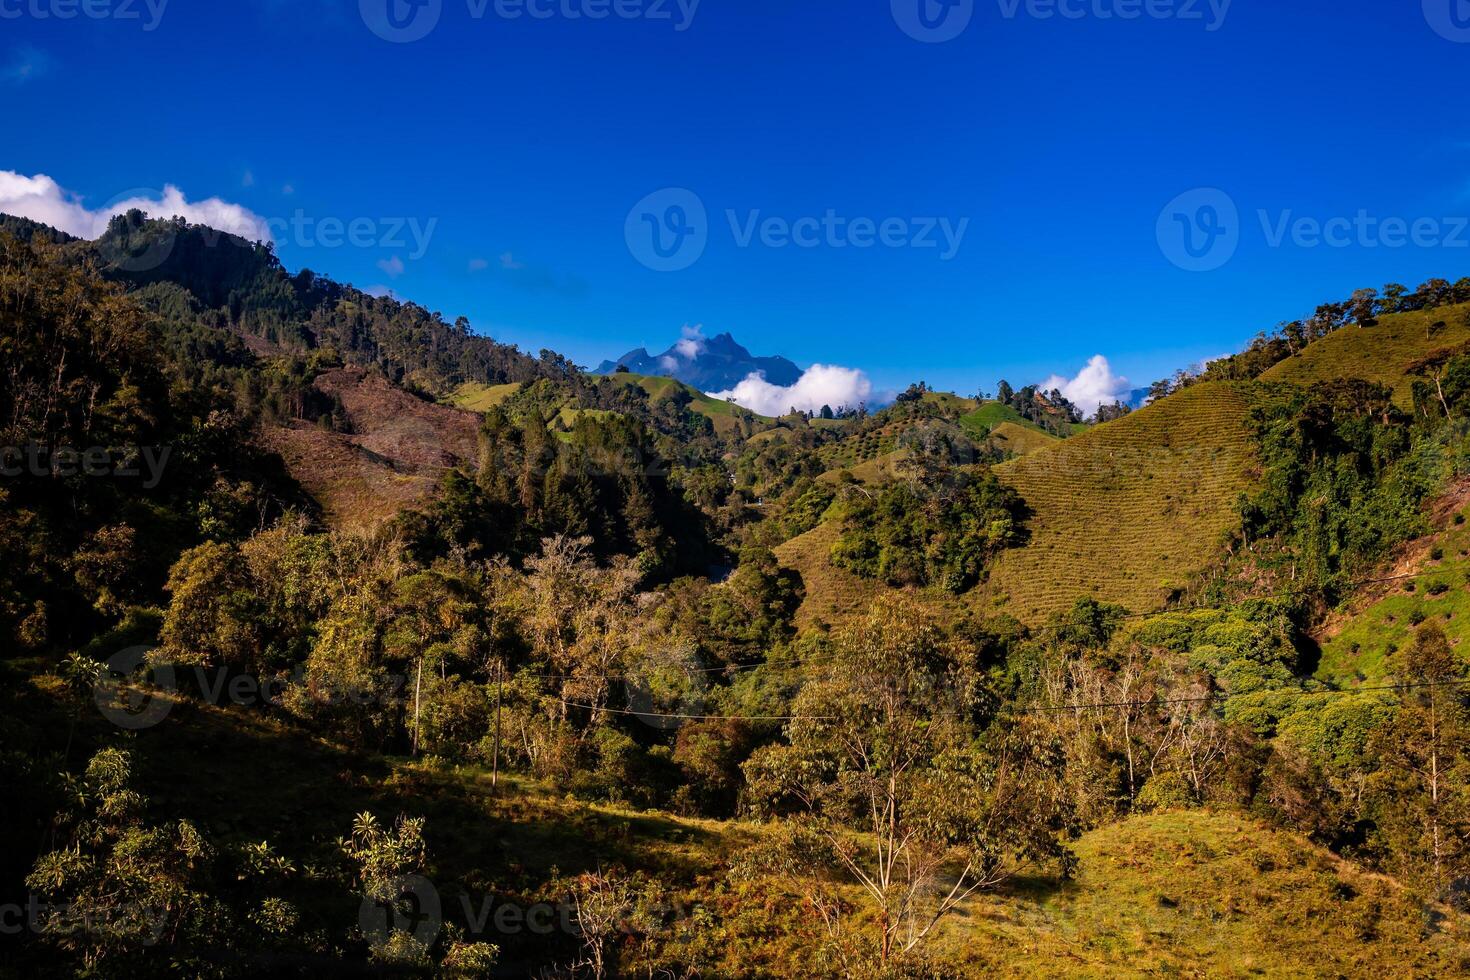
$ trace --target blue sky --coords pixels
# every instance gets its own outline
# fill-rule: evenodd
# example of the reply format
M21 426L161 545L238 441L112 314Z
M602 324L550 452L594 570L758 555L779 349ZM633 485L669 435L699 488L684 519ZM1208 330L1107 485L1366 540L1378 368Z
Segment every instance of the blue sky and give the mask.
M920 380L966 393L1078 371L1096 353L1138 385L1243 345L1256 332L1361 286L1470 273L1470 139L1462 106L1470 43L1450 2L1347 4L1310 0L1066 0L1004 0L801 0L577 0L444 0L428 36L401 44L382 39L384 0L120 0L0 0L0 102L6 109L0 171L49 176L92 208L175 184L191 201L216 197L278 222L367 221L374 230L357 245L323 246L314 230L276 235L283 260L366 286L381 285L524 348L552 347L588 364L638 345L661 351L690 323L733 334L757 353L862 368L883 388ZM698 261L668 273L647 268L635 204L666 188L686 189L705 211ZM1168 235L1207 236L1218 193L1236 227L1199 261ZM831 214L844 230L780 248L782 226ZM918 3L941 32L965 26L945 43L922 43ZM1339 223L1333 245L1315 241L1299 220ZM1420 228L1404 243L1378 223L1395 217ZM655 196L644 212L663 222L670 198ZM432 230L423 249L397 221ZM889 224L888 244L853 233ZM56 16L87 2L103 17ZM955 250L944 246L943 226L964 231ZM510 18L526 2L551 16Z

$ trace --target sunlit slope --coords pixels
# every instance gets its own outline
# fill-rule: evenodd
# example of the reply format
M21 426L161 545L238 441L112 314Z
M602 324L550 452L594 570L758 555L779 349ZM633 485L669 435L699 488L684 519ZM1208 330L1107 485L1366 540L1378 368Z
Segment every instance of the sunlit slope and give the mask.
M881 582L861 577L832 565L829 556L841 533L841 526L836 522L828 522L777 547L775 553L781 565L796 571L801 575L806 596L797 614L798 625L804 628L820 623L835 624L862 614L886 588Z
M1305 385L1342 378L1359 378L1391 386L1401 407L1410 406L1413 378L1406 374L1407 365L1433 351L1470 342L1470 304L1383 316L1376 326L1361 328L1350 326L1336 331L1310 344L1300 353L1278 364L1262 376L1263 380L1285 381Z
M1228 811L1189 810L1145 814L1090 832L1074 845L1079 864L1074 882L1053 890L1039 889L1039 903L982 895L945 927L941 945L957 952L966 976L1019 977L1405 977L1464 976L1470 957L1464 919L1443 906L1430 907L1391 878L1369 873L1301 837Z
M1316 637L1322 648L1316 676L1325 681L1344 687L1381 683L1393 673L1393 653L1409 647L1420 624L1437 623L1463 658L1470 655L1470 564L1470 480L1461 480L1427 509L1432 532L1401 547L1377 577L1385 580L1370 583L1328 620Z
M1236 499L1250 484L1254 458L1246 422L1248 410L1245 389L1229 382L1196 385L1126 417L995 468L1001 480L1019 491L1032 511L1030 544L1000 556L987 584L974 593L989 611L1003 611L1033 624L1087 596L1139 611L1157 609L1219 553L1223 535L1237 524Z
M520 390L521 384L515 383L496 385L489 385L473 382L466 382L458 387L446 400L456 407L470 411L486 412L495 407Z
M1052 447L1061 441L1057 437L1031 426L1008 422L1002 422L990 432L988 443L997 449L1020 456Z

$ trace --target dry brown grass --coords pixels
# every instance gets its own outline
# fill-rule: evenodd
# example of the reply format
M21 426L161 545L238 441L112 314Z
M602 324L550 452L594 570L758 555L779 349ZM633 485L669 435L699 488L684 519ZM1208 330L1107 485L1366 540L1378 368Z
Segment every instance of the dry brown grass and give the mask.
M266 446L281 455L292 475L321 506L329 524L337 528L370 529L406 509L430 500L439 480L449 467L476 459L479 418L476 414L419 400L390 384L379 375L355 368L343 368L320 376L315 384L321 391L340 397L348 418L351 434L340 433L306 422L264 427L260 437Z

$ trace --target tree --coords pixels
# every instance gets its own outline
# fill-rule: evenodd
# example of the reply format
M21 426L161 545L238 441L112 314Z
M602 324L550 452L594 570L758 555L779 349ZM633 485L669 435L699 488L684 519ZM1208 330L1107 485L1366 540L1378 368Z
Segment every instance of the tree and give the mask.
M997 886L1032 861L1059 860L1065 872L1070 866L1068 853L1058 840L1066 819L1054 790L1057 758L1035 729L994 725L984 732L974 724L988 695L973 668L974 652L947 639L910 598L891 598L878 601L865 619L840 635L834 664L827 676L808 684L796 701L785 744L762 749L745 765L752 800L759 813L794 812L821 846L813 851L794 836L785 856L817 890L824 875L836 872L858 884L874 911L877 924L876 959L885 968L923 946L939 923L977 891ZM818 908L834 909L832 902L817 900Z
M1363 288L1355 291L1349 301L1350 315L1360 328L1374 326L1377 322L1376 318L1379 307L1377 290L1369 288Z
M1404 686L1396 716L1371 736L1368 753L1381 762L1381 769L1370 778L1367 796L1376 803L1373 810L1379 830L1396 863L1408 875L1429 885L1437 894L1453 879L1470 871L1470 710L1467 706L1467 669L1437 623L1421 625L1411 646L1399 655L1395 677Z
M1470 343L1456 347L1437 349L1407 365L1404 373L1431 379L1434 383L1438 397L1447 418L1453 417L1444 392L1443 381L1446 368L1455 358L1470 353Z
M207 873L216 852L189 820L153 826L144 820L149 801L133 788L132 756L124 750L104 748L91 759L82 778L65 777L69 805L56 820L65 837L58 848L40 856L25 883L42 902L35 925L42 939L77 959L77 976L200 976L205 964L188 950L229 949L227 911L212 893Z
M161 633L163 653L175 662L208 666L228 665L258 671L262 666L257 591L244 558L237 546L215 542L207 542L182 555L171 571L166 588L172 596Z

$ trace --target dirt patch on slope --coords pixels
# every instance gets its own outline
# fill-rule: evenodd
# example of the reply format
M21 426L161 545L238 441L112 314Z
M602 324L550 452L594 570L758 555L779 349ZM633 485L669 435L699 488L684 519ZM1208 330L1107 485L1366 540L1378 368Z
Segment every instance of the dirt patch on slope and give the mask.
M476 462L479 415L421 400L391 384L379 374L360 368L342 368L322 374L313 384L319 391L338 397L346 413L348 433L304 421L262 427L261 442L283 457L293 477L319 502L330 525L339 528L370 529L408 508L420 506L430 500L443 474L454 466Z

